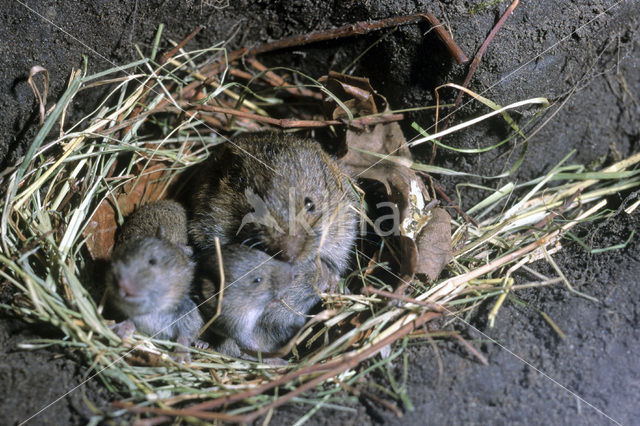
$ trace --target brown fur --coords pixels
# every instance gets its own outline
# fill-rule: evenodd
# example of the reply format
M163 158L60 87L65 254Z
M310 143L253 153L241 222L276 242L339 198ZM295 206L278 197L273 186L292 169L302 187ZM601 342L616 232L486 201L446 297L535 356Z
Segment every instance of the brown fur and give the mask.
M117 244L136 238L143 236L159 236L175 244L187 246L188 242L187 225L187 213L183 206L177 202L172 200L161 200L144 205L128 216L118 235Z
M345 175L333 159L322 150L318 143L289 134L269 132L242 135L218 149L212 158L203 165L195 185L197 189L192 198L194 216L189 224L190 238L199 249L213 248L214 237L218 237L222 244L241 243L258 248L294 265L309 262L317 257L337 275L345 271L356 232L356 214L350 207L355 201ZM252 196L264 202L270 223L243 223L243 219L255 217L254 206L247 200Z

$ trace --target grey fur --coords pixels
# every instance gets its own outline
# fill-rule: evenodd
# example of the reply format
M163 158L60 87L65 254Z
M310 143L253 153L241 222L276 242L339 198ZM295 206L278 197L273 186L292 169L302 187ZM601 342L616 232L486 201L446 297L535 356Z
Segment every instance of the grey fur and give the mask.
M216 347L220 351L238 357L236 346L245 353L276 352L293 337L306 321L306 314L321 300L313 284L313 269L307 265L299 270L258 250L241 245L231 245L223 248L222 253L225 278L225 285L220 316L214 321L211 331L219 336L227 337ZM198 256L203 278L202 296L208 301L204 304L205 319L213 316L217 307L219 285L217 256L214 250L205 250ZM326 284L319 283L319 287L326 288ZM235 344L227 340L232 339Z
M178 203L171 201L161 201L144 206L127 218L113 253L107 279L108 301L142 332L160 339L174 340L185 346L191 345L204 324L201 316L194 303L189 297L195 269L195 264L190 257L191 249L187 246L186 213ZM114 329L124 337L133 331L130 324L117 325ZM188 353L178 350L177 358L181 360L189 359ZM202 346L197 340L195 345Z

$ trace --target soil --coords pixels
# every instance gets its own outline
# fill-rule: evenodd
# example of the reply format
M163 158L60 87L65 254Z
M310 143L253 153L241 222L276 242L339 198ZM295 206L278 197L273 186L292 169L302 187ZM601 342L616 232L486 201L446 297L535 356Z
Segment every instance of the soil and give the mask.
M573 294L563 285L519 291L516 295L525 305L508 301L491 329L486 321L491 302L470 316L470 322L458 320L451 325L486 355L490 365L484 366L463 347L450 341L412 341L409 348L406 392L413 406L399 403L402 418L368 398L343 395L349 410L321 409L308 421L313 424L463 424L635 424L638 412L637 399L640 392L640 308L640 245L637 234L625 248L593 254L568 239L554 259L573 287L598 299L597 303ZM11 1L0 12L0 111L0 166L9 168L23 154L37 131L37 106L25 79L34 64L48 68L51 80L49 100L58 99L73 68L81 67L83 55L87 55L90 73L137 60L135 45L149 53L158 24L165 23L165 39L180 40L198 25L207 26L188 46L205 47L225 39L232 48L362 21L430 10L444 22L467 55L474 55L509 3L502 1L353 0L347 1L290 0L276 1L220 0L79 2L69 0ZM536 122L547 124L530 138L527 156L515 176L519 183L545 173L572 150L577 150L569 162L606 164L640 151L640 8L637 1L589 0L523 0L488 48L469 87L502 105L533 97L545 96L556 105ZM355 66L354 75L367 76L395 109L434 104L433 87L448 82L462 82L469 65L456 65L425 22L399 27L368 51ZM0 323L0 424L16 424L84 381L85 367L60 349L21 350L17 344L46 332L5 315ZM314 78L345 67L384 33L366 35L261 55L263 63L300 69ZM67 395L33 419L32 424L86 424L95 409L108 411L112 395L95 379ZM437 165L463 171L495 176L512 164L519 153L510 147L476 155L438 151ZM623 243L633 230L640 231L640 216L619 210L615 217L603 223L582 224L576 232L597 249ZM459 147L486 147L506 137L505 122L496 119L456 134L444 142ZM277 424L291 424L312 407L292 403L273 413ZM408 138L416 135L409 125L414 121L426 128L433 122L432 112L406 113L404 132ZM74 101L67 123L91 109L98 98L80 94ZM614 210L639 194L620 193L607 200ZM567 336L562 341L539 313L546 312ZM467 208L483 194L464 190L461 205ZM438 180L448 194L455 194L456 179L443 177ZM471 102L456 115L459 120L482 110ZM532 265L540 272L553 276L557 273L543 262ZM398 361L389 374L402 381L403 365ZM386 375L369 377L383 386L390 386ZM0 283L3 301L10 297L11 288ZM430 146L416 149L417 158L426 158ZM524 273L515 277L518 283L533 279ZM530 115L526 110L516 117L523 124ZM444 102L456 94L442 88ZM382 398L374 386L362 385Z

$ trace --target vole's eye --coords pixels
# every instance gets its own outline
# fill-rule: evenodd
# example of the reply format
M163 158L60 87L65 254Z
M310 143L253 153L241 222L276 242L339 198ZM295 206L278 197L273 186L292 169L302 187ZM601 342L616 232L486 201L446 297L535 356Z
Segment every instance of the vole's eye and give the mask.
M312 200L308 197L305 197L304 202L304 206L307 211L311 213L315 211L315 205Z
M153 258L153 257L149 259L148 263L151 265L156 265L157 263L157 262L156 258Z
M258 277L254 279L254 284L258 284L262 282L262 277Z

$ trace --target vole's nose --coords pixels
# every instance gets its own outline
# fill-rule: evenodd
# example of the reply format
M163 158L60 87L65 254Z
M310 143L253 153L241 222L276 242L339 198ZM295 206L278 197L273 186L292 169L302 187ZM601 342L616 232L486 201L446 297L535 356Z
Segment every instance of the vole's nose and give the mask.
M292 263L299 257L303 249L305 240L304 236L296 235L285 235L279 242L279 247L278 247L281 251L278 257L285 261Z
M123 279L121 278L118 282L119 289L119 293L122 298L134 297L138 295L137 289L135 285L131 280Z

